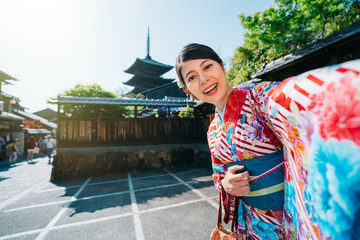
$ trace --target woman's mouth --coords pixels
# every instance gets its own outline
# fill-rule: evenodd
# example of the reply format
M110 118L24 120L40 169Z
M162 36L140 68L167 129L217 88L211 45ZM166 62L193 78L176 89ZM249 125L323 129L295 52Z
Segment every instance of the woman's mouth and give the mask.
M218 84L217 83L213 85L203 91L204 94L211 95L217 91L213 91L217 89Z

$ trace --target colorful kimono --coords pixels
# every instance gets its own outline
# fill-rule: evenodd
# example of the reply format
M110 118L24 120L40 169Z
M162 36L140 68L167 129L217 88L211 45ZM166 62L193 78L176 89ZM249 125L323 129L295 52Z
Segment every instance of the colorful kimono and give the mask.
M209 128L208 139L214 172L213 177L215 185L222 195L227 213L232 217L234 197L224 192L221 182L227 171L226 164L251 159L280 150L284 150L285 180L285 202L283 210L261 210L240 202L238 222L238 232L250 239L353 239L360 237L360 77L360 59L341 64L314 70L277 82L245 83L233 90L228 99L223 116L217 112Z

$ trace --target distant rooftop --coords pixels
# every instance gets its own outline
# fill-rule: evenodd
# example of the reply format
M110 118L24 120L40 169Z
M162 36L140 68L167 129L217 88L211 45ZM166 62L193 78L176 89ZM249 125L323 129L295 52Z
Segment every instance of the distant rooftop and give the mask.
M2 82L6 84L12 84L8 81L11 80L17 81L17 79L13 77L2 71L0 71L0 82Z
M6 112L1 112L0 115L0 119L4 119L17 120L24 120L24 118L19 116L12 113Z
M50 121L53 119L56 119L57 115L57 112L52 109L48 108L32 113L46 119Z
M51 134L51 131L50 131L46 129L25 129L26 132L30 134Z
M51 122L46 119L32 113L24 112L26 111L17 110L16 113L22 117L31 119L33 120L38 119L42 122L41 123L48 127L52 128L53 129L57 128L57 124Z

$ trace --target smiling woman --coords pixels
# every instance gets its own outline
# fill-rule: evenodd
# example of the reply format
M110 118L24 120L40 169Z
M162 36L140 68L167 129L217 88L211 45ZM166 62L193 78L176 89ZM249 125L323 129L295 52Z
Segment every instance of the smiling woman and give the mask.
M223 63L217 54L210 48L206 46L197 44L190 44L183 49L176 61L176 70L180 80L181 80L180 85L194 95L198 99L215 105L219 110L223 110L228 97L233 89L227 82Z
M201 100L216 105L216 115L210 126L208 133L208 138L214 171L213 178L216 186L219 191L225 210L225 223L229 221L231 216L239 221L235 224L239 235L238 239L246 239L247 232L252 232L252 237L261 237L270 233L280 239L285 234L282 225L284 196L283 192L284 186L283 157L281 144L271 128L266 128L259 121L256 116L248 116L249 123L259 123L258 125L250 124L246 127L239 121L241 112L250 89L232 88L227 82L225 72L221 58L210 48L200 44L189 44L182 49L176 61L176 68L179 80L179 85ZM245 139L251 139L253 134L257 136L252 142L253 154L247 154L244 148L235 143L239 137L235 133L240 128L255 130L241 133ZM249 179L249 173L258 175L264 174L271 171L271 178L258 178L256 182ZM251 214L261 215L262 220L270 217L275 220L271 222L263 221L255 223L256 218L245 212L247 206ZM243 200L239 202L238 198L253 194L252 199ZM261 160L258 157L266 154L266 158ZM258 194L259 190L269 194ZM239 161L250 159L252 161ZM265 136L260 138L260 133Z
M216 105L215 117L211 123L207 134L213 169L213 179L225 211L224 223L233 219L237 228L238 239L354 239L359 236L360 190L360 175L355 173L360 167L360 129L360 77L360 59L332 66L312 70L279 82L248 82L232 88L226 83L222 63L211 48L198 44L191 44L184 47L177 58L176 63L179 85L201 100ZM218 233L221 226L218 220L218 229L213 233Z

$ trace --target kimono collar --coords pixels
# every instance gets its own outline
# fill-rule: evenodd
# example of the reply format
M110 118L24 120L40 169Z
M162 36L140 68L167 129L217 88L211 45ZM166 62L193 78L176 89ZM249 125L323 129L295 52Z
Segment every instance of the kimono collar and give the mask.
M222 111L217 108L216 107L216 112L221 118L224 122L232 122L236 123L240 116L240 113L245 102L246 98L248 92L246 90L242 89L235 88L230 94L228 98L223 111Z

